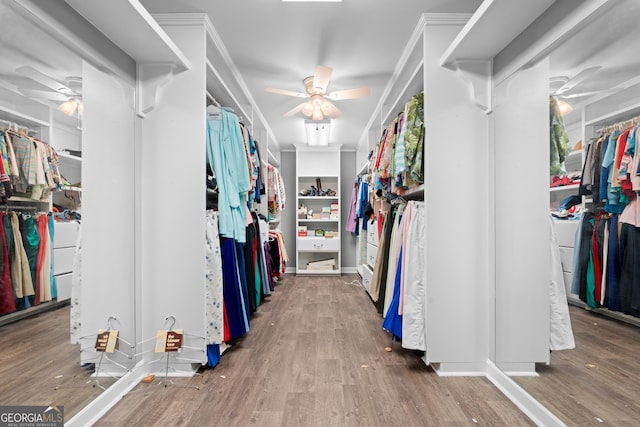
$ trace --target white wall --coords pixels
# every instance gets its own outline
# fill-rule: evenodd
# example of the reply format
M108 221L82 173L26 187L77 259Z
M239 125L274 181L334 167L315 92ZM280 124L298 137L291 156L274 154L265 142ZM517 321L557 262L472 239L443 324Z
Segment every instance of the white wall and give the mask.
M439 66L438 59L462 27L454 25L444 26L427 24L425 35L425 113L426 118L425 149L426 257L425 261L427 294L426 308L427 342L427 362L447 362L447 366L440 364L441 371L483 371L489 354L488 265L487 243L488 239L488 132L487 119L483 112L472 104L465 83L452 71Z
M174 315L176 319L175 328L181 328L192 337L184 345L204 348L204 341L194 337L204 337L205 316L204 312L205 220L206 143L205 88L206 35L204 24L196 25L167 25L163 28L191 62L191 69L174 76L162 90L158 104L142 121L142 138L140 158L141 186L138 196L141 201L141 298L137 306L142 327L142 339L154 338L157 330L167 328L166 318ZM189 351L181 357L207 359L203 352Z
M353 187L357 172L356 155L356 151L341 151L341 166L340 170L341 178L340 198L341 212L341 228L340 232L341 240L341 265L344 274L345 270L355 272L356 264L356 237L349 232L345 231L348 218Z
M107 328L107 318L113 315L117 320L114 325L120 332L120 337L132 343L136 343L134 281L135 271L134 208L134 121L135 115L126 98L125 93L133 94L134 87L100 71L88 63L83 63L83 90L86 118L83 130L84 149L82 174L83 192L81 296L81 336L95 336L99 328ZM95 354L82 354L82 361L91 362ZM129 367L132 360L120 360ZM120 368L112 368L117 372L123 373ZM102 366L103 372L111 368Z
M548 208L549 120L548 94L549 62L545 59L535 66L523 71L496 87L496 103L493 115L495 127L495 218L496 240L496 366L508 372L535 371L534 362L548 362L550 257Z
M287 200L286 205L281 217L280 228L284 234L285 246L289 257L289 261L286 265L289 272L295 272L296 262L296 239L297 235L296 224L297 209L296 202L296 155L295 151L281 151L280 166L279 170L284 181Z

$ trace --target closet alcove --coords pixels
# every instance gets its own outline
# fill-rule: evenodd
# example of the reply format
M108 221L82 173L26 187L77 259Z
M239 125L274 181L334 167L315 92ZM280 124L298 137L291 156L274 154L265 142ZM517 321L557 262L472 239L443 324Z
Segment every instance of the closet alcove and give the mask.
M54 222L53 271L57 287L57 305L79 302L77 291L71 285L81 276L85 284L93 283L112 293L121 304L118 311L113 311L96 321L99 328L107 328L107 317L113 315L119 325L133 325L133 272L127 265L128 248L133 246L133 240L127 240L131 234L124 223L130 219L113 213L117 210L131 209L132 203L126 196L131 181L119 171L119 166L128 167L127 160L134 158L127 150L133 131L133 125L120 126L111 119L116 114L128 114L133 124L133 97L127 97L126 87L134 88L135 65L133 61L64 2L3 2L0 6L4 31L0 40L4 57L1 74L0 118L38 130L36 136L49 143L56 149L61 173L72 186L52 194L49 204L65 206L82 214L84 234L82 268L78 262L76 247L80 225L76 222ZM108 389L115 379L108 377L97 380L91 377L97 358L93 349L95 334L88 339L67 320L55 333L69 348L73 355L66 352L52 356L51 364L58 358L69 357L76 361L75 368L44 382L20 381L26 388L32 383L33 391L27 393L35 399L50 399L39 394L53 390L67 402L67 415L75 414ZM56 87L37 82L47 77L63 83L70 76L81 78L84 84L73 86L81 94L84 110L67 117L56 108L65 98L52 92ZM90 292L90 287L84 287L86 303L81 305L83 310L92 310L91 305L106 305L108 298ZM100 74L109 76L104 80L96 81L88 72L89 68L100 69ZM34 350L28 357L34 366L43 353ZM20 67L26 67L45 77L33 78ZM104 123L105 131L96 132L95 123ZM123 335L132 336L124 327ZM37 308L47 308L45 302ZM74 392L85 387L84 392Z
M577 81L575 89L565 93L594 92L588 96L564 99L573 105L573 112L564 117L571 147L578 151L570 156L581 165L586 145L606 126L638 116L638 65L631 51L638 41L637 32L623 30L626 19L632 27L639 14L637 2L587 1L550 2L531 12L531 17L504 40L487 43L474 54L474 45L492 33L490 24L508 12L512 2L484 2L442 59L442 64L463 74L465 62L486 63L490 68L483 80L478 72L467 77L476 95L482 95L483 83L488 82L492 90L486 96L476 96L489 110L491 151L495 155L496 172L491 177L493 216L496 220L488 226L494 230L495 269L491 272L495 286L495 340L492 357L498 370L489 373L490 378L541 426L583 425L600 422L624 423L637 418L637 406L620 391L632 388L636 369L633 364L620 358L630 348L635 348L634 331L624 337L600 337L606 350L601 354L587 353L590 346L584 344L605 320L604 316L625 317L599 308L592 313L583 311L584 304L571 291L573 248L575 224L557 221L554 228L560 238L564 288L571 306L570 312L579 314L581 328L588 321L595 329L576 335L577 347L548 354L537 353L541 359L527 369L505 362L510 357L516 360L531 349L544 343L545 337L528 332L534 318L548 323L550 311L548 289L550 275L548 225L551 203L557 210L559 191L568 196L576 186L560 190L549 190L549 96L552 91L550 83L562 75L568 80L591 67L602 67L587 78ZM607 374L620 379L621 383L597 382ZM589 209L590 198L585 196L582 203ZM614 330L602 325L602 334ZM614 410L602 416L604 406ZM637 324L637 320L626 316L626 321ZM633 381L624 387L622 378Z
M640 344L640 319L628 313L628 297L616 290L615 274L605 274L602 282L607 296L596 309L584 295L580 296L580 283L586 283L580 271L586 271L587 265L580 261L579 248L585 241L577 242L576 235L580 229L580 221L556 219L555 224L559 242L564 284L574 318L574 331L580 331L576 336L576 348L551 354L550 366L539 366L539 378L514 377L515 381L542 403L568 425L583 425L600 419L615 426L634 421L640 409L633 395L626 392L636 386L638 368L635 355ZM640 16L640 7L636 1L607 2L584 21L576 25L566 27L567 31L548 52L550 82L563 75L570 79L582 72L585 78L565 95L585 93L589 95L563 98L574 109L563 117L572 152L567 160L567 171L577 170L569 164L577 158L579 177L589 179L583 164L590 161L589 151L596 150L598 138L608 126L618 126L619 132L634 128L634 121L640 113L640 63L634 49L640 41L639 32L624 30L634 26ZM600 201L599 195L582 193L580 185L573 184L566 190L551 190L550 201L557 201L571 195L580 195L583 215L596 214L604 208L609 212L616 212ZM606 251L599 258L608 268L612 265ZM542 392L541 388L552 383L563 386ZM622 248L624 237L619 223L620 233L615 238ZM583 391L587 388L599 395L596 400ZM613 247L608 245L609 254L614 254ZM622 306L614 302L614 295L618 298ZM576 396L570 400L564 399L567 395ZM563 195L554 198L554 191ZM615 216L620 223L623 215ZM600 170L601 164L594 166Z

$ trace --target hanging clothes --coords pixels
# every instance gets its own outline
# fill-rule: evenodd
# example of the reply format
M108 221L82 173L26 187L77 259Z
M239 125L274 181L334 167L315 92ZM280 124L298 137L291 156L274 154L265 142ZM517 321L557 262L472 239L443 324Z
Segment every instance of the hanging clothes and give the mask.
M551 263L552 268L551 273L551 279L549 285L550 307L550 350L557 351L575 348L575 342L572 330L569 311L566 296L565 286L559 247L552 217L549 215L549 220Z
M11 211L10 218L12 228L14 255L12 259L11 265L12 281L15 294L17 298L27 297L35 294L33 279L31 272L29 259L23 241L22 234L20 230L20 221L17 213Z
M219 219L219 232L222 237L232 238L240 243L244 243L246 238L245 226L246 222L248 193L251 189L251 185L244 142L237 117L232 113L222 109L220 119L207 119L207 141L206 145L207 159L215 175L219 191L218 203Z
M388 262L387 285L384 299L382 315L386 316L390 304L393 297L396 280L396 273L399 267L399 259L403 241L403 230L400 226L404 210L407 204L400 204L394 216L390 240L391 244L389 251Z
M10 250L7 244L7 238L5 232L4 226L0 228L0 309L0 314L6 314L16 311L16 308L13 289L11 279L11 275L9 259ZM4 221L5 214L0 212L0 218Z
M579 298L592 308L604 307L612 311L621 311L626 314L640 317L640 285L636 285L640 274L636 266L640 264L640 252L638 240L638 228L640 224L640 202L637 195L640 190L640 150L636 150L639 128L636 121L631 126L627 123L614 125L606 128L587 147L583 177L580 186L580 194L592 194L595 209L584 213L576 237L572 291L578 293Z
M223 296L222 262L219 236L218 229L218 217L217 212L207 210L206 215L205 263L205 336L207 344L219 344L223 342L224 334L224 322L223 309L224 305Z
M550 96L549 100L550 104L550 175L560 175L567 172L564 169L564 163L566 156L570 153L569 138L565 128L563 119L557 104L557 100L554 96Z
M425 240L416 236L426 236L425 223L425 209L424 202L411 201L405 210L409 210L411 218L407 235L409 238L405 247L403 268L404 274L402 320L402 347L413 350L426 351L426 319L425 315L426 291L424 268L415 268L423 265L426 254L426 247Z
M249 323L245 301L244 290L240 278L240 270L237 262L236 247L236 242L231 238L220 237L221 254L223 277L223 293L226 318L225 322L229 327L224 332L224 341L228 341L245 335L249 329Z

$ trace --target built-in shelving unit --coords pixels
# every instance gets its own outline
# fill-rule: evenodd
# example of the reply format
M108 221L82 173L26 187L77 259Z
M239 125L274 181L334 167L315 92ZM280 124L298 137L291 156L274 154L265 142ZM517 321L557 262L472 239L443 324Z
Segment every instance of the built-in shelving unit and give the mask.
M296 146L296 163L297 167L296 188L296 198L298 209L297 219L296 256L296 273L300 275L341 275L341 262L340 249L341 245L340 192L340 154L339 147L318 147Z

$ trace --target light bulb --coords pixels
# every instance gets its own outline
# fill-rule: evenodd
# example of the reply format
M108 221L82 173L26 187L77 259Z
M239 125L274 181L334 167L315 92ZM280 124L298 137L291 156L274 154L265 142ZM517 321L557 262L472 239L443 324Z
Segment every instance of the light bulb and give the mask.
M314 109L313 112L312 116L312 120L323 120L324 117L321 110L319 109Z
M308 102L303 106L302 111L302 113L306 116L311 116L313 112L313 106Z
M59 105L58 110L62 112L67 116L71 116L75 113L76 109L78 106L77 102L73 99L70 99Z

